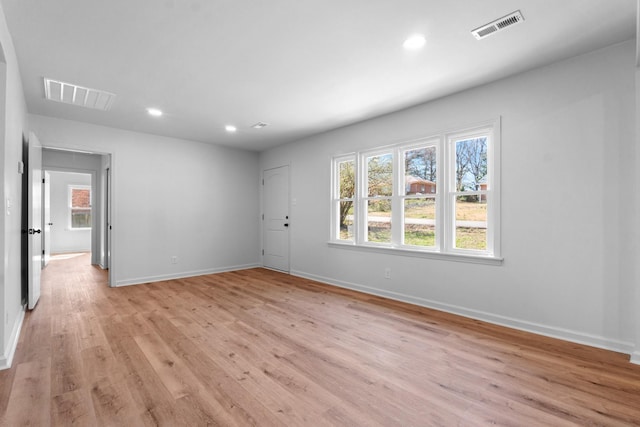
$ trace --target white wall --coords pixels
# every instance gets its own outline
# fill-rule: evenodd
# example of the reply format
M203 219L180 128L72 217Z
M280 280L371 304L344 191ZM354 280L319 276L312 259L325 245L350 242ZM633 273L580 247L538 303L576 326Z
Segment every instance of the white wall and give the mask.
M6 367L11 363L24 313L21 303L21 264L20 260L21 238L21 176L18 172L18 162L22 160L22 147L23 135L27 135L27 117L23 89L14 48L6 23L4 13L0 5L0 95L0 151L2 160L0 162L0 186L2 193L2 213L0 213L0 272L0 321L2 325L0 329L0 369Z
M634 45L631 41L388 115L272 149L261 154L260 170L291 163L291 197L298 200L291 208L291 269L294 274L562 338L631 353L634 340L634 246L626 231L636 226L633 216L634 185L635 155L635 88ZM330 156L408 140L498 117L502 117L502 266L491 266L368 252L329 246ZM384 267L391 267L392 279L384 279Z
M51 254L59 253L84 252L91 251L91 229L71 229L70 225L71 221L71 216L69 206L69 190L70 186L85 186L90 187L92 182L90 174L50 171L50 212L52 225L50 234L51 242ZM93 197L96 197L94 192Z
M111 154L112 184L112 262L110 272L114 277L116 286L257 266L259 262L259 236L258 232L259 196L257 185L259 174L257 153L231 149L213 145L120 130L83 123L30 115L30 125L44 146ZM173 256L177 256L177 264L170 263Z

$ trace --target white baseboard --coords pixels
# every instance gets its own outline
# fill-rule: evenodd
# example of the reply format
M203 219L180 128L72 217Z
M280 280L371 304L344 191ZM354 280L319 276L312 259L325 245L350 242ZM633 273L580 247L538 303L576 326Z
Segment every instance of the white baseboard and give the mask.
M603 337L570 330L526 321L439 302L404 294L373 288L363 285L337 280L300 271L291 271L292 275L340 287L387 298L445 312L523 331L576 343L627 354L632 354L634 347L632 343L614 340ZM632 362L640 364L640 352L636 352L632 357Z
M19 339L20 333L22 326L25 314L25 309L26 308L22 307L18 315L12 331L11 335L9 339L7 348L4 353L0 359L0 370L7 369L11 367Z
M632 363L640 365L640 350L637 350L631 354L630 361Z
M191 277L235 271L261 267L261 264L244 264L246 265L231 266L212 269L183 272L173 274L169 274L136 278L124 280L120 280L116 282L116 287L128 286L170 280L181 279Z

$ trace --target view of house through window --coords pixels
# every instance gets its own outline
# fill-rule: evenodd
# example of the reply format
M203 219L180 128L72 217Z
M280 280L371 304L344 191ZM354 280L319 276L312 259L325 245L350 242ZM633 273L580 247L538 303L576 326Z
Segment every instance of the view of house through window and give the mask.
M361 245L456 254L470 254L497 256L499 249L496 242L499 229L499 193L498 189L499 163L499 126L493 121L483 126L444 134L409 143L340 156L333 159L333 200L332 241Z
M82 186L70 186L69 189L70 199L71 229L87 228L91 228L91 191L90 187Z
M435 226L436 222L437 166L437 142L430 142L422 146L409 148L402 152L404 171L404 191L402 196L404 211L404 244L425 247L436 247L436 231Z

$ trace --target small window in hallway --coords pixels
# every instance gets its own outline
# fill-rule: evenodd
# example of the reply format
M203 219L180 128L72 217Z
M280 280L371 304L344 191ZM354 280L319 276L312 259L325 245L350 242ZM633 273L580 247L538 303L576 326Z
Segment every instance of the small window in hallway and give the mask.
M70 229L82 229L91 228L91 191L90 187L82 186L70 186L69 196L70 200L71 220Z

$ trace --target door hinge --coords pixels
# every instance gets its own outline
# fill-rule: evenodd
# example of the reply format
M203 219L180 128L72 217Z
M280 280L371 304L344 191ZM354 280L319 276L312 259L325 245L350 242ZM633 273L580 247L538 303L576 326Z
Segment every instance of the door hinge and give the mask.
M43 177L42 182L44 184L45 184L45 180Z
M264 187L264 179L262 179L262 184Z
M264 220L264 214L262 214L262 220Z
M45 255L45 251L44 248L42 251L42 255Z
M262 254L264 257L264 249L262 249Z

